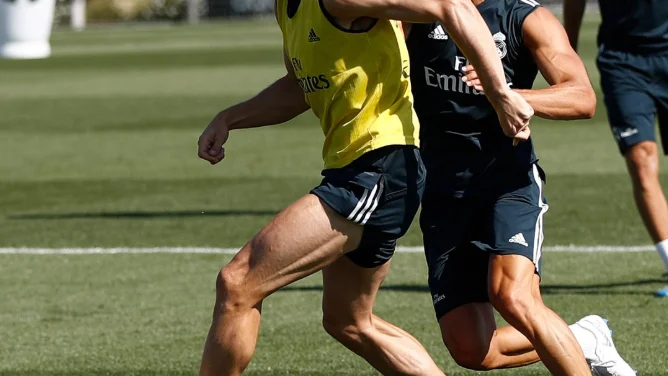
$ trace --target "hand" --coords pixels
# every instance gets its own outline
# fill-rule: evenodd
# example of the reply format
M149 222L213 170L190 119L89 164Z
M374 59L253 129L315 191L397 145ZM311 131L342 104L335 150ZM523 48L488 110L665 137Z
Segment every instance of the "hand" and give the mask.
M229 136L229 128L224 120L222 115L218 114L210 123L203 132L198 141L198 154L199 158L206 160L213 166L223 160L225 156L225 151L223 147Z
M513 138L513 145L517 145L521 142L529 139L530 133L529 123L534 114L534 110L520 94L514 91L508 89L503 92L489 99L496 111L502 128L505 135Z
M462 77L462 81L466 83L470 87L481 92L484 92L484 89L475 69L472 65L467 65L462 68L462 72L464 72L466 76Z
M514 139L513 144L516 146L519 142L528 140L530 133L529 122L535 113L531 107L521 95L507 88L502 94L490 99L498 115L504 134ZM461 69L466 75L461 79L470 87L481 92L485 92L476 70L472 65L467 65Z

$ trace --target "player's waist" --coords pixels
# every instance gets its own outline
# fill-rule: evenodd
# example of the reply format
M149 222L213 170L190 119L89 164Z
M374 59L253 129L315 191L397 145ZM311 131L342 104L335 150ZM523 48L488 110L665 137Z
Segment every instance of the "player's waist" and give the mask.
M345 145L328 145L327 140L323 149L324 168L328 169L344 167L353 163L362 158L368 158L368 155L372 155L377 151L389 147L405 147L416 148L420 146L420 142L417 134L393 133L383 133L374 135L368 132L364 137L360 137Z
M643 55L668 54L668 38L662 37L656 37L630 36L626 35L620 36L618 32L614 34L599 36L598 43L601 50L619 51Z

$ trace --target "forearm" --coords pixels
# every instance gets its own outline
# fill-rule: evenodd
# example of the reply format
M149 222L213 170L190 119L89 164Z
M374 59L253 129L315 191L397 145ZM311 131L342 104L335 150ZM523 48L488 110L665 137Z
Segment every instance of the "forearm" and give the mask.
M568 83L564 83L543 89L529 90L515 90L531 105L535 112L536 116L547 119L556 120L568 120L587 119L593 117L595 111L596 103L595 95L588 85L575 85Z
M441 21L447 29L450 35L472 65L478 70L480 82L487 95L491 99L506 90L507 86L502 64L497 52L495 44L488 27L472 2L464 0L455 2L457 6L451 6L449 11L445 12Z
M565 0L563 7L564 27L568 36L569 41L572 47L577 50L580 29L586 4L586 0Z
M297 82L293 77L287 75L278 80L251 99L231 107L223 111L218 115L228 126L230 130L252 128L280 124L288 121L307 111L310 107L305 100L303 91Z

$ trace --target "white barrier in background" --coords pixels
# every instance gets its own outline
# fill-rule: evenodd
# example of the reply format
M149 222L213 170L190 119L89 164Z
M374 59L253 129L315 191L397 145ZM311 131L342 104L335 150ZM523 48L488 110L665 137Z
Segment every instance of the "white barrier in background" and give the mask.
M0 0L0 58L17 59L30 59L45 58L51 55L51 49L49 41L53 21L55 6L55 0Z

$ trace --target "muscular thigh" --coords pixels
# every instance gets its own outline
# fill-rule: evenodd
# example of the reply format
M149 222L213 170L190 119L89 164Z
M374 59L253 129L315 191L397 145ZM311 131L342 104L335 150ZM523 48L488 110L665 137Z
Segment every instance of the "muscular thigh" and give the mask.
M294 281L316 272L358 246L362 235L362 227L345 219L335 212L314 195L307 195L296 201L281 212L243 247L226 268L228 273L233 273L247 285L247 290L256 292L259 298L263 298L274 291Z

